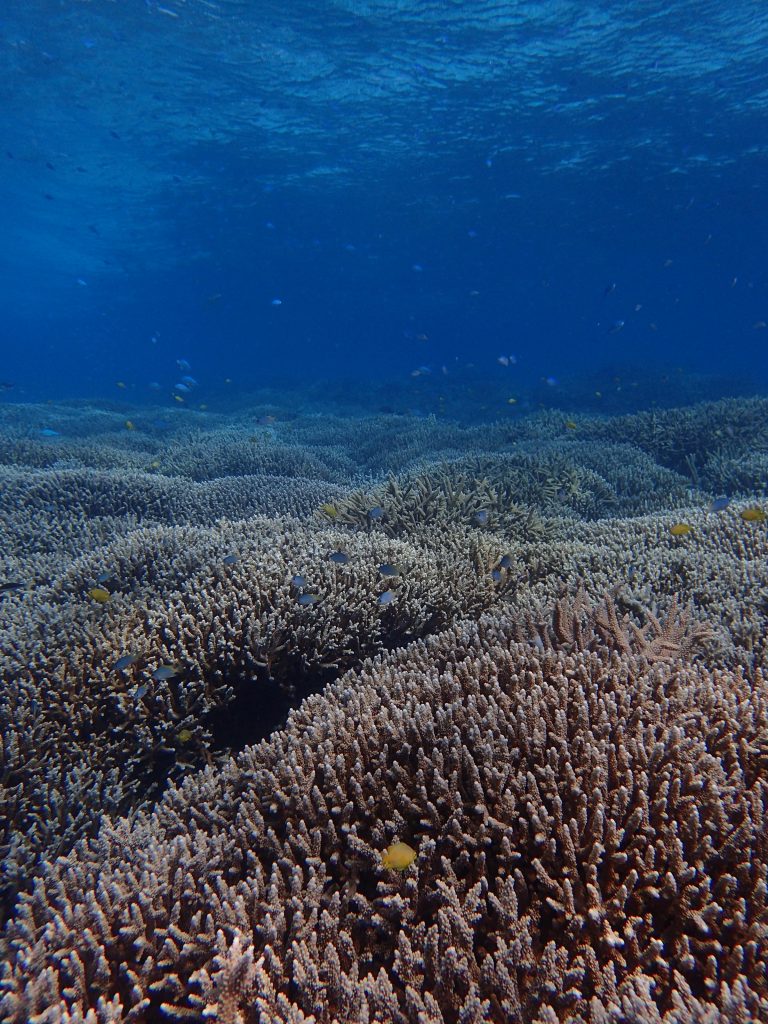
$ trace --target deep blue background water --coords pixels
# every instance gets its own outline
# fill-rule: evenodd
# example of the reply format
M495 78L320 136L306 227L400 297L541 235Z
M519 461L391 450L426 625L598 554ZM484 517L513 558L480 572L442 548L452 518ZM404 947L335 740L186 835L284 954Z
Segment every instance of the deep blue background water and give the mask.
M417 388L425 381L487 380L496 387L518 392L551 378L632 372L740 377L756 392L768 384L768 137L768 10L762 2L474 2L237 2L233 0L28 0L4 4L0 16L0 299L3 311L0 377L16 385L3 400L93 396L170 402L179 358L188 359L200 386L194 399L216 402L275 381L350 380ZM501 367L497 357L511 353L518 365Z

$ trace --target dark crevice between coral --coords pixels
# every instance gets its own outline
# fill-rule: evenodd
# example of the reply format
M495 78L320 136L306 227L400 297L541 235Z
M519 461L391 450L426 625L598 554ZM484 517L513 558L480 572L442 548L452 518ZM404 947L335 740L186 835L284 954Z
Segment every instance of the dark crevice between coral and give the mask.
M293 679L290 686L270 676L267 669L260 670L258 675L225 680L234 692L234 698L224 706L214 708L203 716L202 723L210 731L212 738L209 748L212 753L226 750L235 753L266 738L285 725L289 712L309 696L320 692L339 677L341 670L335 667L317 668Z

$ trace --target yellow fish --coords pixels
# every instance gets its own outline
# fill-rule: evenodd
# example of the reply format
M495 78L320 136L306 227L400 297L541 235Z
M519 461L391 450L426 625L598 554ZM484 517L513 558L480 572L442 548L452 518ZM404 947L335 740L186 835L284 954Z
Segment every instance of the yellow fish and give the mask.
M383 867L386 869L401 871L405 871L416 859L417 853L411 846L403 842L396 842L392 844L381 854Z
M673 524L669 529L669 532L674 536L683 536L693 531L693 528L690 524L681 522Z
M135 424L130 420L126 420L124 426L125 424L126 429L131 430L129 431L135 430Z
M177 738L180 743L185 744L189 742L192 738L193 734L191 730L184 728L177 734Z
M565 428L569 430L577 430L577 423L571 420L565 421Z
M333 519L338 516L338 509L334 504L330 503L323 503L320 507L320 509L324 514Z
M747 522L765 522L768 518L768 514L762 509L758 507L750 507L742 510L740 513L742 519Z
M94 587L89 589L87 593L90 598L100 604L107 603L110 599L111 595L107 590L101 587Z

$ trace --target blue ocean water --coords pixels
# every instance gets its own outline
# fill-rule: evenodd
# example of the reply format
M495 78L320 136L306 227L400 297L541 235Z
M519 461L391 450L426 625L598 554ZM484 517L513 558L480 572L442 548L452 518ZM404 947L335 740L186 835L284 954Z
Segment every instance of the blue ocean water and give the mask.
M435 411L437 392L485 394L484 416L509 415L508 399L542 405L570 386L567 405L596 409L610 394L629 405L764 391L768 374L768 275L765 258L768 164L766 137L768 10L754 1L472 2L186 0L25 0L0 11L1 152L0 275L5 401L104 398L172 405L180 371L197 380L195 400L219 409L271 384L336 383L336 399L409 409Z

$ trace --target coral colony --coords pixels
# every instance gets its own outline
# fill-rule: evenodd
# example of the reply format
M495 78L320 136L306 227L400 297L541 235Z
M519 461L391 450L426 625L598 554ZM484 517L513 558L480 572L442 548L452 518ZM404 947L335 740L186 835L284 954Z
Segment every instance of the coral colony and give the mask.
M2 419L2 764L0 799L3 916L0 1018L10 1024L103 1024L214 1020L231 1024L559 1024L714 1024L768 1020L768 759L766 467L768 401L733 399L681 410L603 418L546 411L512 423L471 427L406 416L336 417L270 415L269 434L255 434L252 414L174 418L159 433L141 418L86 407L45 406L52 436L40 437L36 409L19 404Z

